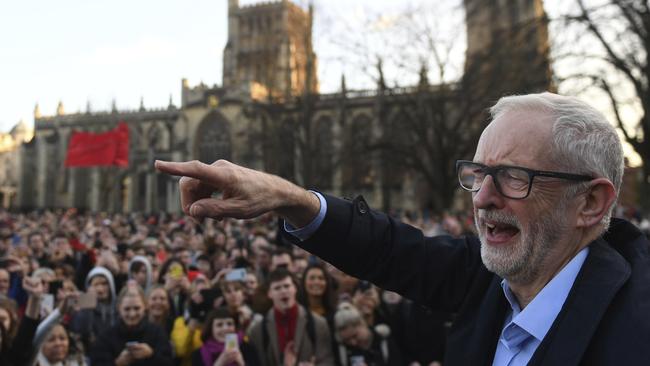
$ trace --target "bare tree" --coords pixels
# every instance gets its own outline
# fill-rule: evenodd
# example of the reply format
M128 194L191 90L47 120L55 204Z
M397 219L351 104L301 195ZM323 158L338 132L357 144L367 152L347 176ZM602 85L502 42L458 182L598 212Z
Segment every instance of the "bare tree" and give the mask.
M643 162L643 185L646 192L650 192L650 138L650 90L650 65L648 61L648 52L650 48L650 6L647 0L602 0L594 1L574 0L569 8L564 11L556 21L558 29L556 33L562 36L558 41L556 60L560 86L570 92L578 94L588 94L603 101L625 140L638 154ZM650 203L647 198L643 203L646 208L650 207Z
M409 171L422 178L428 187L428 206L439 212L450 208L458 186L455 175L455 159L471 158L481 133L487 122L486 108L502 95L543 90L550 88L547 49L535 43L545 35L545 19L526 19L513 26L504 25L502 29L494 27L489 40L479 49L474 50L464 61L465 44L465 26L461 4L457 4L441 13L430 7L419 7L408 9L390 20L381 15L368 23L368 34L377 28L380 35L365 34L348 42L342 38L336 41L343 47L356 51L361 70L367 72L377 85L377 97L376 117L382 130L381 137L370 144L368 151L380 150L383 209L389 209L391 192L400 185L405 174ZM485 8L471 8L467 11L485 11ZM370 69L367 63L375 59Z

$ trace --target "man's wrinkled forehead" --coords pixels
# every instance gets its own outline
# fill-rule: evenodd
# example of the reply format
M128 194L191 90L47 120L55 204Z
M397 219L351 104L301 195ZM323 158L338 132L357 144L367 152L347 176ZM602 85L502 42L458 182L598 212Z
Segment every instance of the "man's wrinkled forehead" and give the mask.
M549 116L537 111L530 111L518 110L503 113L495 118L484 130L479 140L476 151L475 160L489 164L495 163L512 164L520 158L527 159L548 156L552 143L553 120Z

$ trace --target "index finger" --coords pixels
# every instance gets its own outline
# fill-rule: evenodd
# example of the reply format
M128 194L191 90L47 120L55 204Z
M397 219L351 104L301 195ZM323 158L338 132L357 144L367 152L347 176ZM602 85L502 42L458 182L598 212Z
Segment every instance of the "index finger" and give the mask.
M179 176L184 176L197 179L201 181L207 181L213 184L220 182L222 177L218 174L218 169L211 169L211 166L196 160L184 162L171 162L156 160L154 165L157 170L169 174Z

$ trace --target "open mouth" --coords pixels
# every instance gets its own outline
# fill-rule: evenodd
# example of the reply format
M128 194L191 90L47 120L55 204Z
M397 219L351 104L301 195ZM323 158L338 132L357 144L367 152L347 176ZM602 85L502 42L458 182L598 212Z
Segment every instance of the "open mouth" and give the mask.
M520 231L518 227L507 223L492 221L485 221L485 225L487 229L487 240L492 244L501 244L505 243L509 241L517 235L518 235Z

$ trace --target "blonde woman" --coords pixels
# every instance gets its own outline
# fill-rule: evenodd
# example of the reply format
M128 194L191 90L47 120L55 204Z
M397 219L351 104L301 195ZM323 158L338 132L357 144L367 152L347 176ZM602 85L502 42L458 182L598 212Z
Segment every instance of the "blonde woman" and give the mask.
M108 329L99 336L94 348L91 353L91 362L93 366L109 365L124 366L156 365L165 366L173 364L172 352L168 335L160 326L150 323L146 316L146 299L143 291L137 283L131 282L120 291L117 301L119 319L116 325Z

